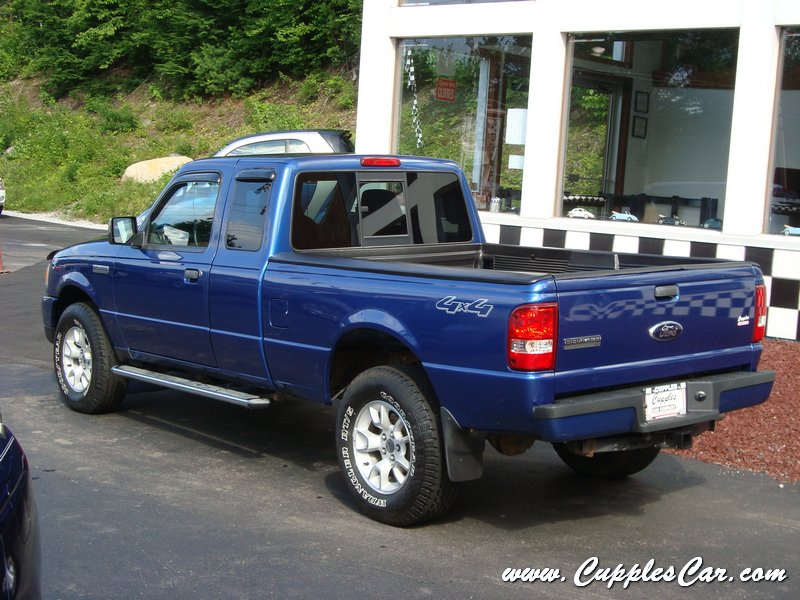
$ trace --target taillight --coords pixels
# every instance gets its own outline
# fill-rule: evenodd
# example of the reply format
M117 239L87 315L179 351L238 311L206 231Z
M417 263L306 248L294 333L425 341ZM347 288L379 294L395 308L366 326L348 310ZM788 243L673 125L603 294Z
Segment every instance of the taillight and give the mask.
M546 370L553 369L555 364L558 311L557 303L544 303L519 306L513 311L509 320L507 356L509 369L527 371Z
M360 160L362 166L367 167L397 167L401 166L401 162L399 158L393 157L365 157Z
M767 314L766 289L765 284L757 284L755 288L755 313L754 320L755 320L752 337L752 342L759 342L764 339L766 330Z

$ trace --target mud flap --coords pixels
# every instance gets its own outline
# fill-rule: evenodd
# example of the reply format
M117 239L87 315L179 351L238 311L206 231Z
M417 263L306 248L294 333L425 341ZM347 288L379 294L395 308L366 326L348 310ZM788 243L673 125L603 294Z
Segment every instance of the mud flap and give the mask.
M471 433L461 428L453 416L446 408L441 408L441 421L448 474L450 481L457 482L474 480L481 477L483 473L483 454L485 446L485 435L481 433Z

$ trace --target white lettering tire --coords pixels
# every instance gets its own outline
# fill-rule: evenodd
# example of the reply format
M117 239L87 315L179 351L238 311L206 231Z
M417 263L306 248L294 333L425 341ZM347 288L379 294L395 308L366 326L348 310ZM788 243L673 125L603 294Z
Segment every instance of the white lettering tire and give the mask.
M55 333L54 348L54 365L63 400L68 407L78 412L93 414L107 413L116 409L124 398L127 386L127 380L113 374L110 369L116 364L113 349L97 313L86 303L77 303L69 306L60 317Z
M446 512L455 500L457 485L448 479L437 408L429 399L432 395L411 370L401 367L378 366L364 371L351 382L338 406L336 436L338 460L348 488L362 510L374 520L397 526L410 526L430 520Z

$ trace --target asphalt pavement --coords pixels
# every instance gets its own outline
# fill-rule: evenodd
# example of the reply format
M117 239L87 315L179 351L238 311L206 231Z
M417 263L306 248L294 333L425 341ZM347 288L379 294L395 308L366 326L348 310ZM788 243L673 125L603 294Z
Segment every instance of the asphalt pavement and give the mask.
M392 528L366 519L351 501L335 462L332 409L305 403L276 402L267 410L255 412L171 391L133 386L120 412L92 417L72 412L61 403L51 365L51 349L42 332L39 302L43 289L44 257L56 240L69 243L97 236L97 231L48 230L41 242L36 225L0 217L0 249L13 239L29 254L11 273L0 275L0 406L3 418L24 446L32 468L42 530L44 598L189 598L610 598L651 596L661 598L796 598L800 590L800 485L782 485L762 474L734 471L671 455L660 455L649 469L624 481L606 482L580 478L563 466L549 446L540 443L522 457L505 457L488 450L484 478L464 484L454 509L441 521L409 529ZM39 251L25 243L44 243Z

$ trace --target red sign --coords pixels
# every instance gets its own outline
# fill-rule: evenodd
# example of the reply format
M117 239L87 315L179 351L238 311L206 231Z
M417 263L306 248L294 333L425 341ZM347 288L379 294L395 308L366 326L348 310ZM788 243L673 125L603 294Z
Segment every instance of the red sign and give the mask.
M455 102L456 96L456 81L451 79L442 78L440 77L437 81L435 91L436 99L442 101L451 102Z

